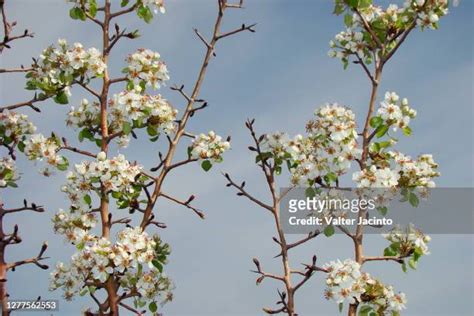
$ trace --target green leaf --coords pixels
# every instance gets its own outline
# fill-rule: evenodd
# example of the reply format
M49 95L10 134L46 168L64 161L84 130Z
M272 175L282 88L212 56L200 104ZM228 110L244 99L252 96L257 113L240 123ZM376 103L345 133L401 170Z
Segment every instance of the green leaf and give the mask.
M402 271L405 273L407 273L408 269L407 271L407 267L405 262L403 262L401 266L402 267Z
M64 161L56 166L58 170L62 171L66 171L68 169L69 163L66 157L62 156L62 161Z
M152 302L149 304L149 308L150 312L155 313L157 310L157 306L156 302Z
M382 149L386 148L391 146L391 142L389 141L383 141L379 143L379 147Z
M148 125L147 128L147 132L149 136L156 136L158 133L157 129L153 126L152 125Z
M372 4L372 0L359 0L358 8L361 9L367 8L368 7Z
M377 209L380 213L381 215L385 216L387 214L388 210L388 208L386 207L378 207Z
M379 126L378 126L376 130L376 134L377 138L381 138L382 137L388 132L389 128L389 126L387 125L381 125Z
M130 134L132 130L132 125L128 122L124 122L122 126L122 132L126 135Z
M380 144L378 142L374 142L372 143L371 143L369 148L371 152L379 152L381 148L380 149Z
M89 196L88 194L83 197L83 198L85 202L87 205L91 205L92 204L92 200L90 196L90 194Z
M25 145L23 141L20 141L18 144L18 149L22 152L24 152Z
M338 309L339 307L339 312L342 313L343 307L344 306L342 302L340 303L339 304Z
M96 0L89 0L89 12L92 17L95 17L97 12L97 5Z
M345 11L345 7L343 1L344 0L336 0L335 5L333 12L333 14L338 15L339 15Z
M94 294L97 288L94 286L89 286L88 288L90 293L93 294Z
M78 12L82 11L81 9L77 7L74 7L70 9L69 14L71 18L75 20L79 19L80 13Z
M53 99L56 103L61 104L68 104L69 102L68 97L65 91L63 90L61 90Z
M149 7L143 5L138 8L137 13L138 17L144 20L146 23L150 23L153 18L153 15Z
M342 59L343 65L343 69L346 70L348 68L349 62L347 58L343 58L345 59Z
M122 0L121 3L121 7L125 7L127 4L128 6L129 0Z
M126 88L129 92L130 91L134 89L134 82L131 80L130 79L127 83Z
M421 257L423 254L423 253L419 247L416 247L413 254L413 258L415 262L419 262L418 261Z
M324 234L327 238L328 237L332 236L335 232L335 230L333 226L331 224L330 226L326 226L324 230Z
M408 126L404 127L402 130L404 135L409 136L412 134L412 131L410 127Z
M332 172L329 173L324 176L325 181L330 184L332 182L336 182L338 178L336 174Z
M412 192L410 192L409 197L408 199L410 204L414 207L417 207L419 204L419 200L416 194Z
M316 191L311 187L307 187L309 188L306 188L305 192L305 196L309 198L312 198L316 196Z
M163 271L163 266L160 262L156 260L152 260L152 264L157 268L160 273L164 272Z
M212 163L208 160L204 160L201 164L202 169L207 172L208 171L212 168Z
M353 22L353 18L351 14L346 14L344 17L344 22L345 24L348 28L352 26Z
M79 132L78 138L81 143L84 139L88 139L92 141L97 141L94 138L94 134L87 128L85 128Z
M359 0L346 0L347 5L352 8L353 8L353 9L358 7L359 3Z
M15 188L18 188L18 186L15 182L11 181L8 181L7 184L7 186Z
M410 267L411 268L414 270L416 270L417 264L415 260L413 259L415 258L410 258L408 262L408 264Z
M146 90L146 82L142 80L143 81L140 81L139 85L141 89L142 93L143 92Z
M266 152L262 153L256 156L256 158L255 162L257 163L261 161L263 161L271 157L272 157L272 153L270 152Z
M282 171L282 170L281 166L276 166L275 169L275 173L276 175L280 175Z
M396 256L398 254L397 251L390 246L384 249L384 256Z
M372 307L368 305L365 305L361 307L358 312L358 316L368 316L374 313L374 311Z

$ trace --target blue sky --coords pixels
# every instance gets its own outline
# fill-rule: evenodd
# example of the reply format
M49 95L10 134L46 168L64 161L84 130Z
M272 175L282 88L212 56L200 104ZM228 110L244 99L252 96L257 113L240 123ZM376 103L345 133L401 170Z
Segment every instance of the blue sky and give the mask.
M224 163L205 174L197 166L184 168L166 181L166 191L183 198L195 193L197 205L206 211L207 219L202 221L187 210L161 202L157 209L159 220L168 223L168 228L160 232L164 240L171 244L173 251L167 271L176 284L175 301L164 307L165 315L260 315L262 306L272 306L276 299L276 283L269 281L256 287L251 257L259 257L262 265L279 272L279 262L271 258L278 251L270 238L275 234L271 216L227 190L220 171L230 172L236 179L247 179L247 187L263 198L268 198L263 182L246 149L250 141L243 122L248 118L255 118L259 132L287 131L291 134L304 132L304 125L317 107L329 101L351 106L361 120L365 115L369 94L369 83L362 70L354 65L344 72L340 63L327 57L328 41L343 28L342 18L332 16L332 1L246 0L246 10L232 12L224 19L224 30L230 30L244 23L258 22L256 33L243 33L219 43L216 57L211 63L201 96L209 102L209 108L196 116L190 126L191 132L203 132L212 129L222 135L232 135L232 150L226 155ZM432 153L440 165L442 175L437 182L439 187L473 187L473 43L468 35L473 28L473 1L465 0L440 22L440 31L415 31L386 68L380 91L395 91L408 100L419 113L412 126L414 135L401 141L398 149L413 156L422 153ZM423 259L418 270L405 275L395 263L367 265L371 273L407 293L409 301L406 315L472 315L473 273L473 236L434 235L431 248L432 254ZM140 28L143 36L139 40L121 42L113 53L111 67L117 75L127 54L141 46L160 52L170 71L170 84L181 84L191 88L205 52L202 44L195 36L191 28L195 27L208 36L217 10L214 0L167 0L167 13L148 25L132 16L123 19L121 24L129 29ZM67 208L67 200L57 189L64 181L64 173L48 179L39 178L32 163L19 160L22 173L21 189L2 192L2 199L13 208L25 197L47 207L46 214L24 214L10 217L6 224L19 223L24 243L8 248L8 258L12 260L35 254L42 240L49 240L50 265L59 260L67 261L74 249L52 233L50 218L59 208ZM63 0L14 0L8 4L9 13L23 26L35 31L36 38L15 43L14 50L3 52L1 67L29 64L32 56L37 56L43 48L60 38L81 42L87 47L100 45L100 37L94 24L72 21L68 16L69 7ZM61 292L47 292L48 273L31 267L23 267L8 277L11 298L60 298ZM353 255L350 242L340 235L328 240L321 237L294 252L294 265L307 261L314 253L324 262ZM317 276L296 296L300 315L338 315L336 304L322 299L324 285L322 276ZM42 115L26 110L42 133L56 132L75 142L74 133L63 126L68 108L48 102L41 105ZM25 79L19 75L0 78L2 105L27 99L30 95L23 90ZM137 159L147 167L156 165L158 145L151 145L142 139L123 152L131 160ZM61 302L59 315L77 315L77 310L93 304L89 299L81 298L71 302ZM377 254L386 246L381 237L369 236L366 241L368 251ZM161 93L181 110L183 101L165 87ZM76 104L84 96L80 90L74 90L72 102Z

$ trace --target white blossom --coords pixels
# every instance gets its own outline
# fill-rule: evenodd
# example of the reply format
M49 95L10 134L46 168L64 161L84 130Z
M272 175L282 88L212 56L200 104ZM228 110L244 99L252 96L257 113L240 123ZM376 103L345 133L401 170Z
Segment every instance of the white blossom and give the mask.
M400 249L403 249L404 254L409 254L416 249L420 254L425 255L430 254L429 249L427 245L432 238L421 231L415 228L413 224L409 224L405 230L403 230L398 226L393 229L387 234L383 234L383 237L392 243L398 243Z
M0 158L0 188L2 188L6 187L10 185L16 185L14 184L19 178L19 176L18 171L15 164L15 161L9 157L4 157Z
M110 240L92 235L82 234L87 237L77 244L79 251L72 256L70 264L58 263L55 270L51 274L50 290L61 288L64 290L64 297L69 300L82 291L87 282L94 282L105 283L109 277L114 277L120 285L126 289L140 293L144 299L155 300L157 296L162 296L162 300L167 300L172 286L170 280L156 267L166 263L166 257L169 253L168 245L163 245L157 235L150 236L139 227L128 227L118 233L116 242L112 243ZM59 212L57 216L57 221L67 221L69 215Z
M61 170L66 170L68 163L65 157L58 155L58 151L60 148L59 140L55 137L46 138L43 134L35 134L28 137L24 142L24 149L23 151L29 160L35 160L44 161L48 164L55 167L59 168Z
M156 135L162 132L166 134L172 134L176 129L176 118L178 111L171 106L168 101L163 98L159 94L154 96L140 93L135 90L123 91L113 96L109 103L108 120L108 130L110 134L121 132L126 123L132 128L142 128L146 127L150 135ZM67 125L77 128L86 128L93 131L95 127L100 125L100 105L96 102L91 104L87 99L83 99L79 107L76 110L73 106L68 114ZM125 134L116 139L121 147L127 147L129 140L129 136Z
M360 308L365 305L371 306L375 310L384 315L390 315L394 312L398 312L405 308L406 300L404 293L395 294L393 287L389 285L385 285L378 280L373 278L367 273L360 271L360 264L350 259L346 259L343 263L339 260L328 263L324 267L328 272L326 276L326 283L327 287L325 291L325 297L329 300L334 300L337 304L344 303L352 304L357 302Z
M24 139L25 135L33 134L36 130L36 128L30 120L29 122L28 116L24 114L17 113L10 111L6 110L0 113L0 139L1 143L9 144L11 142L18 142Z
M438 165L433 159L432 155L428 154L420 155L416 160L410 159L412 158L399 152L391 151L387 153L393 159L396 164L395 170L400 174L400 182L404 184L407 187L419 187L434 188L436 185L433 179L441 174L437 171Z
M357 188L392 188L397 186L400 176L396 171L391 169L387 167L383 168L378 168L374 164L367 169L353 173L352 179L357 183Z
M58 94L62 90L66 96L70 94L68 87L73 84L74 79L84 76L89 78L98 77L103 75L107 67L102 58L102 54L95 48L85 49L81 43L75 43L70 47L65 40L58 40L58 47L50 46L43 51L38 60L33 66L33 70L27 74L28 81L27 86L33 88L42 90L46 93Z
M217 135L214 131L210 131L207 135L205 134L200 134L195 137L190 147L190 152L191 158L195 159L204 160L209 160L219 162L222 160L222 154L230 148L230 143L227 141L223 141L221 136Z
M78 208L86 206L84 198L91 192L98 192L102 189L107 193L117 193L123 195L135 194L136 190L135 185L141 182L135 178L141 174L142 167L136 164L133 164L126 160L122 154L110 159L90 161L84 161L74 166L74 171L70 171L67 175L67 183L62 187L62 191L67 194L73 206Z
M128 66L124 70L129 80L136 86L143 85L141 88L150 87L157 90L165 81L169 80L168 70L165 63L161 59L159 53L146 49L138 49L136 52L128 56L127 61Z

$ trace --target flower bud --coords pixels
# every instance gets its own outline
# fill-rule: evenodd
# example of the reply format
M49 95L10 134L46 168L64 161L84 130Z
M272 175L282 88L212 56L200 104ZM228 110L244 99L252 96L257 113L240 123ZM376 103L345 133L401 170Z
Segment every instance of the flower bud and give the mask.
M105 161L107 157L105 152L101 151L102 152L98 153L97 158L97 160L101 161Z

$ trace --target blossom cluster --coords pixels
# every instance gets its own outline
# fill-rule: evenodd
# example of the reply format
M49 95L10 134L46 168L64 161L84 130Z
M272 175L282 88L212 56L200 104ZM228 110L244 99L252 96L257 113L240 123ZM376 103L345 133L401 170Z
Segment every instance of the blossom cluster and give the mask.
M0 188L4 188L8 186L12 186L14 187L16 186L15 181L19 179L19 175L14 160L8 157L2 157L4 158L0 158Z
M370 63L371 58L369 48L363 39L363 33L359 31L355 31L351 29L347 29L346 31L342 31L336 35L334 40L331 40L329 44L331 49L328 53L328 56L334 58L342 59L342 60L346 59L349 55L354 54L360 58L364 58L366 63Z
M327 160L329 170L339 175L346 172L350 167L352 161L360 156L361 150L357 148L357 133L354 113L349 109L336 103L332 104L327 104L319 109L315 113L316 119L307 123L307 131L315 149L318 149L318 153L312 153L320 159L324 156Z
M218 162L222 161L222 154L231 147L229 141L223 141L221 136L217 135L215 132L211 131L207 134L200 134L195 137L189 149L190 157L194 159L205 160L209 160L214 162Z
M60 170L65 170L68 166L68 162L66 158L62 156L57 153L60 148L60 144L58 138L54 136L47 138L41 134L34 134L27 138L24 142L24 147L23 151L29 160L42 160L44 159L46 163L52 166L56 167Z
M68 103L68 97L70 96L69 87L78 79L99 77L103 75L107 66L103 61L101 52L95 48L85 49L82 44L78 43L69 46L65 40L59 39L57 48L52 45L45 49L32 66L32 71L27 73L27 88L31 90L41 89L47 96L55 96L55 102L63 104Z
M46 163L61 170L65 170L68 166L68 162L66 158L57 154L57 153L60 148L60 140L54 135L48 138L41 134L32 134L36 131L36 127L31 123L26 115L7 111L0 113L0 145L9 145L14 147L17 145L19 150L25 154L29 160L45 160ZM46 168L43 174L48 174L49 172Z
M52 220L54 227L55 232L65 236L66 240L72 243L77 244L85 243L91 239L88 231L95 227L97 220L96 216L92 212L83 210L82 208L72 207L69 212L67 212L61 209L55 215Z
M367 64L371 64L373 56L372 51L378 48L372 37L374 34L386 44L387 50L382 53L389 54L396 44L399 39L399 35L410 28L414 25L424 28L438 29L438 19L448 13L448 0L406 0L401 8L395 4L390 4L386 9L369 3L368 1L358 4L357 12L352 13L347 13L344 20L347 29L337 34L334 39L329 44L331 48L328 55L342 60L346 67L350 56L355 56L356 60L360 60ZM338 15L345 11L346 7L343 0L336 0L336 7L335 11ZM371 28L372 34L367 31L366 25Z
M290 168L293 183L300 185L312 185L317 177L329 177L333 178L343 174L350 168L351 162L360 156L361 151L357 147L357 140L356 126L353 112L346 108L337 104L327 104L315 112L315 119L307 123L307 136L298 135L293 138L284 133L267 134L261 143L261 152L269 153L277 165L286 160Z
M166 259L169 254L169 246L162 243L158 235L150 236L139 227L133 228L129 227L119 232L115 244L106 238L89 235L86 242L76 245L79 251L73 255L69 265L60 262L56 265L56 269L51 274L50 290L61 288L64 290L64 297L69 300L83 291L87 291L86 283L103 284L113 275L123 287L130 290L130 293L137 292L142 298L154 300L156 296L171 289L171 282L162 272L162 265L166 263Z
M109 103L108 120L108 130L111 134L123 132L122 137L118 139L121 146L125 148L129 140L129 134L132 128L142 128L146 126L149 136L155 136L162 132L166 134L170 134L175 131L176 127L175 121L178 111L175 109L163 98L159 94L154 96L138 93L134 90L130 91L124 91L114 95ZM96 131L95 127L100 126L100 108L99 104L95 102L91 104L87 99L83 99L79 107L76 109L72 106L66 121L67 125L79 128L83 128Z
M398 312L405 308L406 300L404 292L396 294L391 286L386 286L379 281L373 278L367 273L360 271L360 264L350 259L346 259L343 263L339 260L328 263L323 267L328 271L326 279L326 283L327 287L325 293L326 298L334 301L339 304L347 302L348 304L359 303L377 310L379 315L384 315L385 313Z
M379 125L376 127L385 125L391 127L395 132L398 128L402 129L406 129L410 122L410 120L416 117L417 111L409 107L408 101L405 97L400 101L400 105L397 105L397 103L400 99L398 95L394 92L386 92L385 94L384 101L381 102L380 107L377 111L378 118L379 116L383 125Z
M375 164L366 169L353 173L352 179L357 183L357 187L362 188L392 188L396 187L409 188L434 188L436 185L433 179L441 174L437 170L438 164L434 162L432 155L428 154L421 155L415 160L414 160L400 152L390 151L387 153L388 161L377 162L380 166ZM395 166L390 166L390 159L394 161Z
M430 242L431 238L430 236L426 235L421 231L419 229L415 228L413 224L409 224L405 230L401 229L400 227L396 227L387 234L383 234L383 237L391 243L390 249L391 255L399 255L403 257L413 254L415 252L420 255L426 255L430 253L429 249L427 244Z
M113 197L119 200L127 199L135 197L140 193L142 181L140 178L142 167L136 164L128 162L123 155L119 155L111 159L107 159L105 153L101 151L98 155L97 159L93 161L84 161L74 166L74 171L70 171L67 175L67 183L62 187L62 191L68 195L73 207L80 208L91 204L89 193L93 191L98 192L102 190L106 193L112 193Z
M393 188L397 186L400 175L395 171L397 170L392 170L388 167L383 168L379 168L375 165L371 165L370 168L359 171L353 173L352 178L357 184L357 188Z
M411 8L414 10L421 10L416 21L417 25L424 28L438 29L438 22L440 18L448 14L448 0L437 0L433 1L423 0L416 0L411 2Z
M299 156L303 149L303 140L304 140L302 135L296 135L292 140L287 133L279 132L273 132L275 133L266 134L263 140L260 145L262 152L268 152L272 154L275 159L284 159L290 157L294 160L298 160Z
M157 89L161 87L159 86L169 79L168 71L165 63L161 59L159 53L146 49L138 49L137 51L127 57L127 66L123 71L126 75L130 86L135 87L140 87L141 90L145 90L146 87L150 87L153 89Z
M360 266L357 262L347 259L343 263L339 260L325 264L324 267L328 272L326 279L326 283L327 287L325 295L327 299L332 299L338 303L346 301L351 304L361 300L360 297L364 290L364 284L365 278L362 278L362 274L360 270Z
M399 183L406 187L423 187L432 188L436 186L433 178L437 177L441 174L437 171L438 164L434 162L433 158L431 154L425 154L421 155L415 160L399 152L390 151L388 154L397 163L396 170L400 176Z
M8 145L8 144L12 143L16 144L25 139L25 135L31 134L35 132L36 128L30 120L29 122L28 116L24 114L21 114L6 110L0 113L0 145L4 144Z

